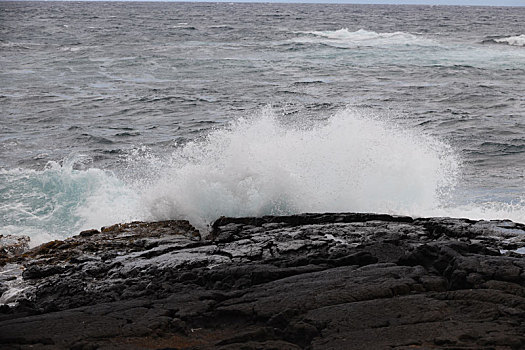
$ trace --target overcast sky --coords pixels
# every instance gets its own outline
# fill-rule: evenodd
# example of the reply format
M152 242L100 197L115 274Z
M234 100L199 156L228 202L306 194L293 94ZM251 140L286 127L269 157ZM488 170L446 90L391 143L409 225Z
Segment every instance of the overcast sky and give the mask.
M195 1L226 2L282 2L289 3L287 2L308 3L338 3L361 4L416 4L439 5L472 5L495 6L525 6L525 0L192 0ZM170 0L174 2L179 0Z
M326 3L341 3L364 4L407 4L452 5L478 5L507 6L525 6L525 0L447 0L241 0L243 1L237 0L232 1L230 0L219 0L219 2L303 2ZM217 0L208 0L211 1L217 2ZM209 1L207 0L199 0L202 1Z
M472 5L495 6L525 6L525 0L163 0L166 1L199 1L222 2L273 2L296 3L338 3L361 4L415 4L438 5Z
M306 1L298 0L284 0L275 2L298 2L341 3L373 4L424 4L447 5L481 5L504 6L525 6L525 0L455 0L457 1L449 0L321 0L313 1L304 0Z
M414 4L437 5L460 5L483 6L525 6L525 0L115 0L118 1L189 1L214 2L266 2L289 3L324 3L357 4ZM109 1L107 0L79 0L82 1Z

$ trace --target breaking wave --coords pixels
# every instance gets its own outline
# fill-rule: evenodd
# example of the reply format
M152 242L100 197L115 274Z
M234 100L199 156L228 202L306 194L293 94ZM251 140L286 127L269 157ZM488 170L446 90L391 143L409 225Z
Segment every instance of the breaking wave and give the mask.
M31 245L35 245L56 239L62 239L76 234L81 230L133 219L138 211L136 194L115 176L111 172L99 169L75 170L74 166L80 160L78 156L69 158L61 162L51 162L42 170L20 169L0 170L0 216L3 220L0 224L0 234L25 235L31 237Z
M409 46L413 45L420 46L433 46L437 44L434 40L418 35L403 32L379 33L362 29L355 31L350 31L346 28L333 31L319 31L301 32L301 34L306 34L310 36L298 38L297 41L307 42L311 41L315 42L320 40L327 43L335 45L341 45L353 47L364 46Z
M517 46L525 46L525 35L521 34L523 35L507 37L506 38L494 39L495 42L500 43L507 43L508 45Z
M494 37L486 39L482 42L487 43L493 43L506 44L512 46L521 46L521 47L525 46L525 34L520 35L507 37L500 37L494 38Z
M354 211L408 213L418 210L435 208L455 183L459 165L457 158L448 146L436 140L411 131L402 130L391 123L348 110L339 113L318 126L285 125L268 108L257 117L237 120L229 128L215 131L199 142L192 142L176 152L168 159L158 160L164 168L157 181L143 193L147 209L155 219L184 217L201 226L221 216L257 216L269 214L285 214L305 212Z

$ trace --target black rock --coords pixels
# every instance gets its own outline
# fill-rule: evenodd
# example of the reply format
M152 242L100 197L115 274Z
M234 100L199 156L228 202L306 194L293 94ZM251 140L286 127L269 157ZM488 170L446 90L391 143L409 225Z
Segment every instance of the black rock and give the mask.
M507 221L477 221L447 218L426 218L418 219L378 214L327 213L253 218L221 218L212 225L212 232L206 240L186 221L136 222L87 231L64 241L54 241L33 249L1 257L0 302L8 305L0 307L0 348L13 349L98 349L293 349L470 348L519 349L525 347L525 260L519 248L525 247L525 226Z

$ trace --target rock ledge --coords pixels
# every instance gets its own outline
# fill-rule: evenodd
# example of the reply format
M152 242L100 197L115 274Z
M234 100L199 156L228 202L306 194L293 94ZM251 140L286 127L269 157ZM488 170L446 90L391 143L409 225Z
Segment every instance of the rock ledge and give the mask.
M213 224L209 239L204 239L187 221L136 222L87 231L63 241L55 241L22 252L23 241L15 241L16 247L0 246L0 349L161 349L410 349L522 349L525 344L525 225L506 221L477 221L447 218L414 218L379 214L328 213L252 218L221 218Z

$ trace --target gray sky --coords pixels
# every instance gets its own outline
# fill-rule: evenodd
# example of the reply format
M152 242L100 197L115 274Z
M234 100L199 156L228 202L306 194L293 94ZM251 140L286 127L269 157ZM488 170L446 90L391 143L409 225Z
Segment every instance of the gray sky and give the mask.
M371 4L426 4L433 5L473 5L496 6L525 6L525 0L455 0L457 1L449 0L329 0L325 1L321 0L315 1L305 1L285 0L281 2L316 2L339 3L348 3Z
M459 5L482 6L525 6L525 0L116 0L119 1L173 1L175 2L180 1L215 2L266 2L289 3L327 3L350 4L413 4L436 5ZM107 0L79 0L82 1L109 1Z
M195 1L226 2L273 2L296 3L337 3L360 4L416 4L439 5L472 5L495 6L525 6L525 0L449 0L192 0ZM178 0L170 0L174 2Z
M449 0L321 0L313 1L304 0L306 1L298 0L300 1L292 0L285 0L276 2L299 2L344 3L373 4L412 4L457 5L473 5L496 6L525 6L525 0L455 0L457 1Z

